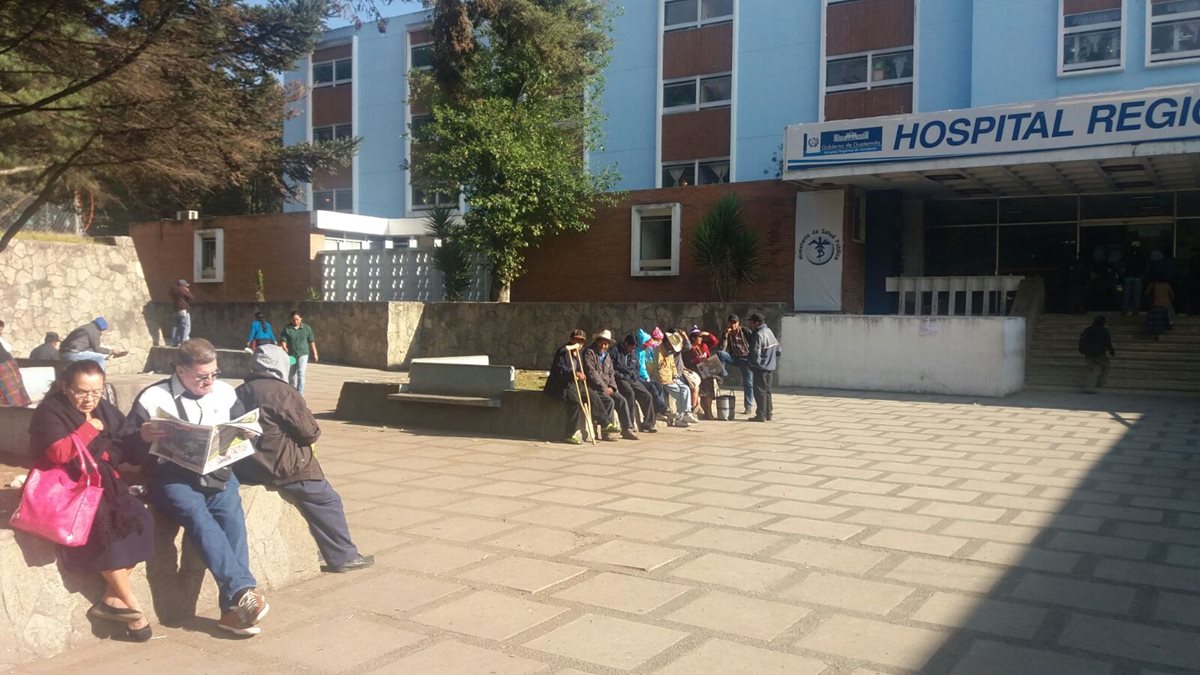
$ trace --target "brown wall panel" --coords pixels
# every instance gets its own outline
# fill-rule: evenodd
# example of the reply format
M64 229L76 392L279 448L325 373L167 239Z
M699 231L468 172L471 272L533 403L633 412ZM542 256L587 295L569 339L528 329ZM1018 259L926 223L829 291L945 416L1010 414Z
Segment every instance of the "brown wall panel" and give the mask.
M352 55L351 45L347 44L316 50L313 54L313 62L319 62L337 59L350 58Z
M715 157L728 156L730 151L730 108L724 107L677 114L664 115L662 119L662 161L666 162Z
M320 87L312 89L312 127L334 124L344 124L352 122L352 85L343 85L335 87Z
M825 96L825 120L829 121L898 114L912 112L912 84L866 90L861 90L833 93Z
M674 31L663 34L663 80L712 73L728 72L732 70L732 24L727 23L702 28Z
M1065 15L1084 13L1088 12L1121 8L1121 4L1122 0L1064 0L1063 7L1063 11Z
M331 189L348 188L352 187L352 174L351 167L347 166L335 172L321 169L314 171L313 176L313 190L324 190Z
M913 45L914 39L914 0L858 0L854 2L841 3L828 6L826 20L826 54L830 56Z
M430 31L425 29L410 31L408 35L409 39L409 45L418 45L432 42L432 36Z

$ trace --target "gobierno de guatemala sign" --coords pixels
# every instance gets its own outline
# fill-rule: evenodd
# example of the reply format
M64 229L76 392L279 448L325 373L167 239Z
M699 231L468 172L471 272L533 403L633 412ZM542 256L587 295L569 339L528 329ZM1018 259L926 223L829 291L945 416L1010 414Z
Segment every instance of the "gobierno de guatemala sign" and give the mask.
M785 178L803 178L803 174L788 176L805 169L844 165L955 158L1200 138L1200 85L1068 98L1030 103L788 126L785 133Z

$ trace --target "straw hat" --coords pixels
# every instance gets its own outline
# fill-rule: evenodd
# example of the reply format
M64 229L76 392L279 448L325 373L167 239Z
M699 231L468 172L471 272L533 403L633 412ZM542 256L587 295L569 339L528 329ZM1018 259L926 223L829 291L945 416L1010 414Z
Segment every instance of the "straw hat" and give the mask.
M673 332L666 336L671 348L674 352L678 352L682 351L685 342L678 332Z
M605 329L595 333L592 337L593 341L598 340L604 340L612 343L612 334L610 330Z

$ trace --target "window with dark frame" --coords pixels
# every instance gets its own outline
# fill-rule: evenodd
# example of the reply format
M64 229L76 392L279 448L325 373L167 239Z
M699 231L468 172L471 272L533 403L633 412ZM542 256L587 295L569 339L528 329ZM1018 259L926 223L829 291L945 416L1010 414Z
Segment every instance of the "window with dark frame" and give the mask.
M352 58L346 58L312 63L312 81L314 87L339 86L352 82Z
M1117 69L1122 66L1123 7L1102 9L1068 14L1065 3L1060 25L1061 52L1060 73L1064 74Z
M1200 0L1149 0L1147 15L1149 34L1147 64L1168 64L1192 62L1200 59Z
M664 4L664 26L666 30L676 30L699 27L707 25L731 21L733 17L733 0L667 0Z

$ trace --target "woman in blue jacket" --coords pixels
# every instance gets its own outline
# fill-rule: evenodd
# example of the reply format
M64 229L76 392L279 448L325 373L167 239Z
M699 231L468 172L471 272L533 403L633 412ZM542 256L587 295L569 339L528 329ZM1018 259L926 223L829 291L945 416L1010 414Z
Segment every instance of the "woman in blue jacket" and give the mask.
M264 344L277 344L277 340L270 323L265 320L263 313L260 311L254 313L254 320L251 322L248 334L246 346L249 350L254 351L260 346Z

